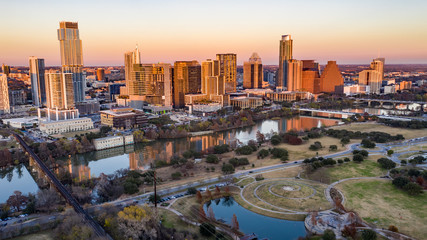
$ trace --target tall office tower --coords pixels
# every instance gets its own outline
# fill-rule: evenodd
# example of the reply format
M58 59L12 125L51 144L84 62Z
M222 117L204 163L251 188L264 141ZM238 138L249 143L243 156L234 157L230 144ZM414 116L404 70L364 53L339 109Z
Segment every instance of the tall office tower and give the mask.
M218 86L219 85L219 90L220 94L224 94L225 86L223 81L220 82L223 84L219 84L219 60L213 60L209 59L207 60L202 62L201 73L201 92L204 94L214 94L209 87L210 86L214 85Z
M287 90L290 91L300 91L302 88L302 68L303 62L299 60L291 59L292 60L288 60L288 65L287 69L288 73L287 80Z
M8 78L6 74L4 73L0 73L0 113L10 113L9 91L8 82Z
M58 109L63 110L70 109L74 108L75 104L74 99L73 73L62 73L56 70L50 70L45 73L46 85L46 93L47 107L50 109Z
M336 86L340 86L344 84L344 80L338 66L335 61L328 61L327 65L324 68L320 77L320 92L334 92Z
M370 87L370 91L368 92L375 94L379 94L382 82L382 77L381 72L371 69L367 70L364 70L359 73L359 84L364 85L369 85Z
M2 70L3 74L6 74L4 75L9 76L10 72L10 66L6 65L3 63L2 66Z
M105 70L102 68L97 68L96 73L97 79L98 81L102 81L105 80Z
M263 78L264 76L263 71L263 67L261 58L259 57L257 53L253 53L248 62L244 62L243 69L243 87L247 89L256 88L262 88Z
M374 58L370 65L370 67L372 70L376 70L376 71L380 72L381 76L381 81L383 80L384 76L384 70L385 58L376 58L375 60Z
M220 73L219 78L223 80L219 81L224 81L225 85L225 93L234 92L236 92L236 88L237 66L237 59L236 54L226 53L228 54L217 54L216 57L219 62Z
M67 73L72 73L72 80L74 92L74 102L80 102L84 101L85 97L85 79L82 72L83 63L82 42L79 37L79 31L77 22L60 22L60 27L57 31L58 35L58 39L60 42L61 62L62 66L62 72Z
M319 64L313 60L302 60L303 64L302 79L302 91L306 91L312 93L319 93L320 87L320 83Z
M141 64L140 53L138 49L137 45L134 51L125 52L124 56L125 66L125 78L127 93L128 94L130 95L135 92L135 88L132 84L132 78L133 74L132 73L134 64Z
M132 99L136 99L145 101L150 104L168 106L172 106L172 92L171 69L171 64L166 64L161 63L157 64L134 64L130 82L130 86L131 86L129 94Z
M29 70L31 81L31 85L32 97L33 105L40 107L44 105L46 105L46 98L45 75L45 68L44 59L39 58L32 56L29 59Z
M199 63L195 60L191 61L176 61L174 65L174 80L173 78L174 106L176 108L180 108L185 107L185 94L193 94L200 93L201 89L201 67Z
M276 87L278 87L283 88L287 86L288 69L288 61L292 59L293 59L293 40L291 39L291 35L282 35L282 39L280 40L279 61L279 68L278 75L276 79Z

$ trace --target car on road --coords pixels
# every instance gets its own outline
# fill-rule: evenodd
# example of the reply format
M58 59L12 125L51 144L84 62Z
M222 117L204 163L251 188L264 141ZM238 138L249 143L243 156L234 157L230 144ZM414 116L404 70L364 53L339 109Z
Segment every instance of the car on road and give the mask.
M249 173L253 173L253 171L249 171Z
M294 163L297 164L299 162L295 161Z

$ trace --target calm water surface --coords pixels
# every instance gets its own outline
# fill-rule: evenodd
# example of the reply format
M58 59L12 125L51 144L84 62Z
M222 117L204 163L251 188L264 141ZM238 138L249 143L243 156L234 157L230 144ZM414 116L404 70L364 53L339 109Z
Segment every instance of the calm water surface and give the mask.
M0 170L0 203L5 203L9 197L15 191L20 191L24 194L33 193L33 194L37 192L38 188L37 184L35 182L25 166L21 163L20 165L10 168Z

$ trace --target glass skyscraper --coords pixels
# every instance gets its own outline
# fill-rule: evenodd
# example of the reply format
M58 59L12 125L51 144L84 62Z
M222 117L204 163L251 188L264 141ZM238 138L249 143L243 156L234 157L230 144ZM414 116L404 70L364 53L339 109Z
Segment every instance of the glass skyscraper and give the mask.
M291 35L282 35L282 39L280 41L279 63L279 70L278 75L276 81L276 87L280 87L282 88L287 87L288 83L288 61L292 59L293 59L293 52L292 54L293 48L293 40L291 39Z
M29 70L31 81L31 88L33 105L40 107L44 105L46 105L46 98L45 75L45 68L44 59L39 58L32 56L29 59Z

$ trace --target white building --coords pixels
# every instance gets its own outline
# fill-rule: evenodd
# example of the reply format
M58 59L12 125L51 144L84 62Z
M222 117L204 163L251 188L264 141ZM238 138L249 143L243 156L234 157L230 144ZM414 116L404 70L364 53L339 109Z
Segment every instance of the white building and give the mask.
M396 91L396 85L392 84L394 85L390 85L384 86L384 94L386 94L395 93Z
M113 136L102 138L94 139L93 142L95 149L98 150L106 149L110 148L119 147L125 145L133 144L134 142L134 140L133 135L127 135L125 136Z
M92 129L94 128L93 123L91 118L75 118L77 119L73 119L54 121L40 121L39 123L39 127L41 131L50 135L53 134L58 134L68 132L78 131L82 131Z
M24 127L28 128L33 127L34 124L38 125L38 117L33 117L16 118L10 119L4 119L3 121L7 124L14 128L20 128Z
M343 88L343 94L345 94L347 96L351 96L359 94L366 94L370 92L370 87L369 85L365 85L355 84L353 85L345 85Z

